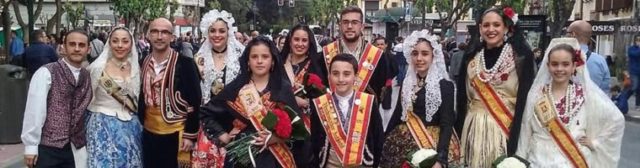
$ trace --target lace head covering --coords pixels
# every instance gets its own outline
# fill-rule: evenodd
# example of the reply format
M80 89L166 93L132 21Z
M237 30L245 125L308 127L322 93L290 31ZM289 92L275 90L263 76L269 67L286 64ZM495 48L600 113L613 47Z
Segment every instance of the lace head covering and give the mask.
M120 86L125 87L131 91L134 96L139 97L140 87L140 67L138 63L138 59L137 46L135 43L136 41L132 33L125 27L115 27L109 34L108 39L104 47L103 51L93 63L89 65L87 69L90 73L91 77L92 90L95 90L99 84L98 80L99 80L106 66L108 59L112 57L112 52L110 44L111 37L114 32L118 30L123 30L127 32L130 36L131 48L129 52L127 61L131 68L129 81L129 86Z
M405 79L403 83L401 94L402 94L402 106L403 108L401 120L406 121L408 108L413 108L413 103L412 98L414 93L413 88L418 82L418 76L414 66L411 60L411 53L420 39L428 40L433 50L433 58L430 66L429 67L425 81L425 102L415 102L418 103L425 103L426 113L426 121L428 122L432 120L432 116L436 113L439 107L442 103L440 87L439 81L443 79L449 80L445 67L445 61L441 46L438 42L438 37L430 34L426 29L421 31L414 31L411 35L407 37L403 44L403 53L407 61L410 62Z
M583 88L585 100L582 112L587 112L586 123L587 123L586 136L593 140L603 142L595 147L598 152L592 153L593 157L590 163L606 165L615 167L619 158L621 137L612 136L618 134L613 132L619 131L621 135L624 128L616 128L618 123L624 123L624 118L618 109L604 92L591 80L586 64L577 64L576 73L571 79L576 85L580 85ZM569 44L575 51L580 51L580 46L578 41L574 38L556 38L551 41L542 61L538 72L531 88L529 92L522 122L529 122L532 120L537 120L535 117L534 107L543 95L542 89L546 85L552 82L552 77L549 71L548 65L550 50L561 44ZM519 142L517 155L526 157L530 145L527 143L530 135L525 132ZM586 54L581 52L579 56L582 61L586 63ZM532 124L523 124L522 130L529 130Z
M240 66L238 60L245 46L235 39L235 33L238 29L232 25L236 22L235 21L231 14L223 10L221 12L215 9L206 13L201 19L200 28L201 32L208 32L211 25L220 20L224 22L227 26L227 50L225 60L226 71L225 78L225 85L226 85L233 81L239 73ZM214 75L214 60L212 54L212 50L213 46L207 38L203 43L202 46L196 54L196 57L202 57L204 60L204 67L201 84L202 97L205 102L209 100L211 93L211 85L215 79Z

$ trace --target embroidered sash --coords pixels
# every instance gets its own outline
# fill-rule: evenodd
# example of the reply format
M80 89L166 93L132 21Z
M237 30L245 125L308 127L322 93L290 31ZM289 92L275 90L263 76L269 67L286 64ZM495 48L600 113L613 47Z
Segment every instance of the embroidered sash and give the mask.
M535 113L538 120L542 125L546 127L549 133L553 138L556 143L561 150L564 155L569 159L574 167L579 168L588 168L587 162L584 156L581 152L577 145L577 144L569 132L564 126L556 114L557 114L556 109L551 100L548 94L544 94L544 98L539 101L536 105L535 109Z
M413 138L420 148L431 149L435 149L437 143L435 142L433 138L427 130L425 126L420 120L417 115L412 112L412 110L407 112L407 119L406 123L411 133Z
M238 97L243 110L237 111L240 113L246 118L250 120L256 130L261 131L266 129L261 123L262 119L267 115L267 111L258 92L253 83L249 83L239 90ZM269 146L269 149L280 164L284 168L295 168L296 166L291 152L288 147L285 143L277 143Z
M503 131L505 135L509 135L509 129L511 125L513 117L512 113L509 110L499 96L495 91L493 87L481 81L478 77L474 77L471 84L474 89L480 97L483 103L493 118Z
M105 73L103 73L98 81L100 86L106 91L106 93L110 95L129 110L132 112L137 112L138 110L137 98L135 98L135 96L128 93L127 90L118 85L110 76Z
M305 86L303 85L304 81L304 78L307 73L309 65L311 64L311 60L309 60L305 65L299 72L299 73L294 76L294 73L292 67L291 69L292 64L290 64L288 60L286 64L285 65L285 69L287 72L288 78L293 79L291 82L294 94L295 95L300 92L304 92ZM308 109L303 109L305 112L300 116L308 132L311 132L311 123L310 118L308 114Z
M383 51L376 47L370 44L367 44L364 51L360 57L359 62L357 76L354 88L357 91L364 92L368 84L370 79L374 72L375 68L382 56ZM325 63L328 71L329 67L332 58L336 56L339 52L338 42L335 42L323 47L323 49L325 56ZM331 84L330 86L332 91L336 89Z
M351 117L349 120L347 127L347 132L345 133L339 115L336 110L336 105L332 99L332 97L330 93L321 96L313 100L321 122L327 135L327 138L336 154L342 163L344 167L362 165L364 148L366 145L366 140L370 119L371 111L373 107L373 96L360 92L356 92L354 104L351 110Z

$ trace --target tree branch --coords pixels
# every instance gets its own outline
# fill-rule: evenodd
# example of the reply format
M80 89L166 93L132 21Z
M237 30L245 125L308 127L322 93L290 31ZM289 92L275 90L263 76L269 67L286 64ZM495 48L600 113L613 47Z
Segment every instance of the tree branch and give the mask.
M21 16L22 16L20 10L19 6L19 2L17 1L11 1L14 9L16 20L17 20L19 25L22 27L26 27L27 25L24 21Z
M34 13L33 17L35 18L39 18L37 17L41 14L43 6L43 1L45 0L38 0L37 4L38 4L35 12Z

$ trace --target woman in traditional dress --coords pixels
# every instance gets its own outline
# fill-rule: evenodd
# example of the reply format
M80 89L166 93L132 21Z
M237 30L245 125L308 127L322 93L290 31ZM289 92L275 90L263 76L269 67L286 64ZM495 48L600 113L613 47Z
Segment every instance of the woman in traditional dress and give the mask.
M577 40L573 38L560 38L552 41L541 64L541 68L536 77L528 96L517 154L530 162L532 167L616 167L619 159L621 143L624 130L624 117L603 91L590 79L585 63L587 58L580 50L580 46Z
M397 167L403 164L408 154L421 148L432 149L438 151L436 167L446 167L450 162L457 162L460 157L459 144L457 136L453 136L453 125L455 121L454 100L455 88L454 83L449 79L445 67L444 57L441 46L437 42L437 37L432 35L426 30L413 32L404 42L403 52L407 60L410 60L407 76L404 80L398 104L387 128L388 132L382 152L381 167ZM413 129L424 129L425 134L419 134ZM421 142L420 138L429 139L429 141Z
M225 11L219 11L214 9L208 12L204 15L200 24L200 28L202 32L207 32L207 38L195 56L195 60L201 76L202 104L206 104L210 100L216 97L223 88L236 78L240 71L240 66L238 59L245 47L235 39L234 34L237 30L233 25L235 21L231 14ZM222 167L224 162L224 149L214 145L208 140L203 131L200 131L194 152L192 153L193 167L201 168Z
M238 77L223 89L221 93L202 108L201 116L204 127L205 135L218 146L223 146L233 141L246 136L250 136L257 132L259 136L255 136L255 140L254 145L261 147L265 145L274 149L261 152L255 157L255 165L259 165L259 167L286 167L295 166L293 155L290 155L291 151L283 144L285 140L274 136L269 137L269 132L262 129L263 126L259 123L252 124L250 118L262 113L253 110L273 109L276 104L283 104L292 108L296 113L300 111L297 106L291 88L290 81L286 78L281 59L278 56L277 49L272 41L265 37L261 36L252 40L247 46L240 59L241 71ZM276 158L272 151L282 151L287 154ZM230 163L228 157L224 167L235 167L234 163ZM258 104L254 101L262 101Z
M309 77L311 74L321 78L325 75L320 67L323 60L324 61L317 51L316 41L312 32L308 26L301 24L299 24L290 29L292 33L287 36L282 36L284 44L280 54L283 58L284 62L284 68L287 76L291 82L292 89L295 96L296 104L302 109L302 118L304 121L308 130L310 131L311 122L309 111L311 99L321 96L322 94L307 92L308 88L305 87L309 81ZM302 150L296 150L304 153L296 153L295 155L302 160L296 162L301 166L306 166L312 159L311 146L311 142L308 140L304 142L298 142L294 144Z
M517 22L517 16L510 7L494 7L484 12L477 23L479 28L480 40L471 40L474 44L466 55L460 71L466 73L457 79L457 109L459 113L456 125L456 131L461 134L461 145L465 163L470 167L490 167L492 162L500 156L514 154L517 147L518 136L527 94L532 83L535 70L535 65L532 51L528 46L520 29L515 26Z
M94 96L88 108L89 112L89 116L86 131L88 158L88 163L89 167L142 167L142 149L141 139L142 127L137 116L137 105L138 95L140 91L140 69L133 35L126 28L118 27L112 31L106 44L105 49L101 54L88 68L91 75L91 80Z

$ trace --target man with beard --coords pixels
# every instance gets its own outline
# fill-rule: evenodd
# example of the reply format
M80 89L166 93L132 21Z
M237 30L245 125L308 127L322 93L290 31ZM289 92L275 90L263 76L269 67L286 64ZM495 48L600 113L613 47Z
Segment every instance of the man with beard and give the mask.
M143 145L144 167L186 167L190 165L191 149L195 140L199 126L198 111L201 101L200 78L195 64L192 59L182 55L169 47L170 43L174 40L172 23L167 18L159 18L151 21L147 35L151 44L151 53L144 58L141 67L142 90L139 101L139 117L144 127L143 136Z
M384 51L366 42L362 36L362 32L364 28L363 12L358 6L350 6L343 9L340 14L340 20L339 22L341 38L323 47L323 53L325 57L325 63L327 68L333 57L342 53L352 54L358 61L358 67L357 77L354 86L356 91L369 93L375 95L377 100L381 100L384 109L389 109L391 105L390 101L386 100L391 91L391 80L395 75L393 74L394 70L389 65L388 58L382 56ZM334 88L329 81L332 91Z

